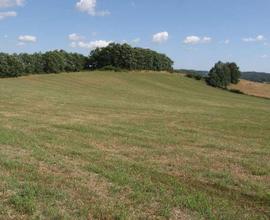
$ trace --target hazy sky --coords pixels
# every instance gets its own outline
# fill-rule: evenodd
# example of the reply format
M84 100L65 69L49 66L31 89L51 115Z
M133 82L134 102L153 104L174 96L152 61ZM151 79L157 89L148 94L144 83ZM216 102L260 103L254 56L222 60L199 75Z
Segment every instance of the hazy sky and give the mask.
M227 61L234 61L238 63L242 70L270 71L270 0L134 0L0 0L0 52L31 52L61 49L89 54L90 50L99 47L105 46L110 42L127 42L134 46L147 47L165 53L173 59L177 68L183 68L207 70L218 60Z

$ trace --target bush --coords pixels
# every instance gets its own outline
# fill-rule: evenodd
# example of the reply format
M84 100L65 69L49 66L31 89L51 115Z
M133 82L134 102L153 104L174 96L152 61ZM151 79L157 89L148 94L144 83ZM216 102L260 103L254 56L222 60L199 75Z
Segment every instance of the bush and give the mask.
M185 77L192 78L193 78L193 74L189 73L185 75L187 76Z
M198 74L193 73L189 73L185 75L187 76L186 77L195 79L196 80L202 80L203 78L204 77Z
M239 67L234 63L223 63L219 61L219 62L215 64L215 65L210 71L206 79L206 82L210 85L216 87L223 88L227 88L228 85L232 83L235 84L237 84L241 75L239 69Z
M239 94L245 94L243 92L237 89L231 89L228 91Z
M204 78L200 75L194 75L194 78L197 80L202 80Z

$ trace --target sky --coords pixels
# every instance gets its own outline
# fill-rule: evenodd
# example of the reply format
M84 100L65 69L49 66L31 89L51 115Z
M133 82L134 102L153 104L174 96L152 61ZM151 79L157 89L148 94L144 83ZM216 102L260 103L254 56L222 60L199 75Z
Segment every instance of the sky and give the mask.
M30 53L58 49L62 49L72 52L78 52L87 55L95 48L107 46L110 42L127 43L139 47L149 48L168 55L175 63L175 68L181 68L203 70L208 70L219 60L224 62L231 61L236 62L240 67L242 71L259 71L270 72L270 0L0 0L0 52L17 53L25 52Z

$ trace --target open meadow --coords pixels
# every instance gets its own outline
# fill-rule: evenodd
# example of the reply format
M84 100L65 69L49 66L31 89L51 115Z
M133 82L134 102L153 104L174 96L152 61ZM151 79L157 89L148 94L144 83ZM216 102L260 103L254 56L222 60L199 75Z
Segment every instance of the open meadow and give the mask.
M230 85L230 88L233 89L237 89L241 91L246 94L254 96L267 98L270 99L270 83L261 83L245 80L239 80L241 81L237 84L234 84Z
M207 86L204 82L191 79L176 74L149 72L109 72L96 71L92 72L34 75L18 78L0 79L0 219L270 219L270 100L233 93Z

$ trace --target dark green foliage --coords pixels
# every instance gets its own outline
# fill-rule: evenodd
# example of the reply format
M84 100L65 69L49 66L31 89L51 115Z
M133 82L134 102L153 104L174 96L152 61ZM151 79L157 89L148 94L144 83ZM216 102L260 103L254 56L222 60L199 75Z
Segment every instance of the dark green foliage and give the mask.
M43 54L41 53L28 54L24 53L20 54L12 54L12 55L4 53L0 53L0 77L15 77L24 75L35 74L51 73L70 72L83 71L86 67L87 61L87 57L80 54L74 53L68 53L62 50L56 50L54 51L47 52Z
M231 80L230 73L230 69L224 63L220 62L219 62L215 64L215 65L210 71L207 79L207 83L212 86L216 87L225 88L229 85Z
M241 75L239 69L239 67L234 63L223 63L219 61L219 62L215 64L215 65L210 71L207 78L206 77L206 82L210 85L216 87L223 88L227 88L228 85L232 83L235 84L237 84Z
M20 60L18 56L19 55L13 54L15 55L10 55L2 53L0 55L0 77L15 77L19 76L21 72L22 72L24 68L23 69L23 64Z
M238 83L241 76L241 72L240 72L239 68L236 63L229 63L225 64L229 67L231 74L231 82L232 84L236 84Z
M111 66L122 69L133 70L140 70L171 71L172 69L173 61L165 55L156 52L149 49L138 48L134 48L127 44L122 44L111 43L110 45L104 48L98 48L92 51L90 55L88 66L92 69L99 69L107 66Z
M86 68L87 59L88 58L80 54L76 53L67 53L66 51L62 50L56 52L62 57L62 58L64 62L64 71L67 72L75 72L80 71Z
M88 58L80 54L74 53L69 53L63 50L58 50L41 53L28 54L24 53L20 54L12 54L0 53L0 77L14 77L32 74L36 74L68 72L74 72L81 71L87 68L94 69L98 69L118 71L124 70L153 70L160 71L164 70L168 71L172 71L173 61L163 54L158 53L149 49L135 48L132 47L127 44L114 44L114 43L105 48L99 48L91 52L91 56Z
M22 64L23 69L21 70L26 74L31 74L33 73L35 69L33 64L32 57L31 55L27 54L23 53L25 54L22 54L18 55L18 59L19 59L21 64Z
M59 73L64 71L65 67L65 63L64 58L61 53L60 53L57 51L53 51L51 52L46 52L43 56L44 62L45 60L44 72L47 73Z
M233 93L241 94L245 94L243 92L237 89L230 89L229 91Z
M195 79L196 80L202 80L204 77L201 75L194 73L188 73L187 75L186 73L186 77Z

